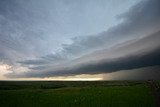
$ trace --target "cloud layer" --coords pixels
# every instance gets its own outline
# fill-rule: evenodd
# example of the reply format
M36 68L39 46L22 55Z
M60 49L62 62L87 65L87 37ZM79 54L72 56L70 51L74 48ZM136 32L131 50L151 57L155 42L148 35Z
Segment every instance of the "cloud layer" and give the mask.
M2 39L0 39L1 48L0 57L4 63L14 65L12 68L13 72L6 74L6 77L11 78L47 77L62 76L78 75L83 74L95 74L117 72L125 69L127 73L129 70L138 69L143 67L158 66L160 65L160 42L159 44L160 36L160 0L147 0L145 1L141 1L137 4L133 6L127 11L115 16L119 21L111 27L111 25L106 31L102 30L103 32L95 34L91 34L86 36L72 36L68 40L63 37L58 36L57 32L55 37L60 40L53 40L53 36L48 36L45 38L45 34L51 35L50 34L49 30L53 25L46 25L46 23L42 23L43 27L37 22L44 22L41 20L49 20L50 17L46 17L42 14L37 14L40 16L36 16L38 11L42 11L38 8L33 11L27 11L23 8L21 7L24 2L16 2L10 3L15 6L19 6L18 10L16 7L13 12L8 6L9 13L6 11L0 11L0 25L4 25L1 31L0 35ZM62 47L57 51L52 51L54 50L51 45L53 41L56 47L58 43ZM69 11L72 7L74 2L70 2L69 1L65 11ZM22 29L25 25L27 30L20 32L17 36L17 29ZM20 66L24 68L23 72L16 72L16 69ZM9 34L4 33L2 32L6 32L13 27L14 25L15 29L11 30ZM55 41L67 40L66 42L60 44ZM67 3L56 2L55 4L66 5ZM99 7L95 7L98 12L103 10L99 9ZM94 2L87 2L87 5L91 3L94 7ZM86 9L90 12L89 14L92 16L90 9L91 7ZM57 24L58 17L56 19L53 24ZM26 18L20 18L21 15L24 16L26 15ZM7 1L3 1L4 4L8 4ZM4 60L4 54L8 56ZM47 27L47 31L45 31L44 27ZM60 29L55 28L55 32ZM15 53L14 55L10 55L9 53ZM2 9L7 8L2 6L1 6ZM56 11L56 8L54 12L59 12L60 10ZM15 10L20 14L16 14ZM13 20L19 18L20 20ZM22 36L24 35L31 35L29 36ZM69 9L68 5L71 4ZM11 20L11 16L14 16ZM6 27L6 23L9 23ZM28 23L23 23L24 22L30 22ZM78 5L76 3L73 5ZM19 8L23 9L21 11ZM16 32L15 36L13 34ZM139 74L136 72L137 76ZM24 14L24 10L26 13Z
M113 49L109 50L105 50L97 51L96 54L94 53L82 57L75 60L70 61L68 65L68 63L61 64L54 67L48 67L43 69L42 71L43 68L40 68L34 67L30 69L39 70L38 72L31 71L23 74L17 75L14 76L34 77L41 77L60 76L65 76L83 74L92 74L107 73L114 72L122 70L129 70L134 69L151 66L159 66L160 64L160 41L159 43L160 37L160 32L158 32L156 33L148 36L139 40L133 41L135 42L122 46L118 46L118 48ZM19 62L23 64L27 64L30 62L26 63L25 61L23 62ZM38 63L32 63L32 61L29 63L32 64L36 65ZM39 64L41 64L40 61ZM13 77L14 75L14 74L12 75ZM113 51L113 55L112 53ZM44 72L45 70L45 74Z

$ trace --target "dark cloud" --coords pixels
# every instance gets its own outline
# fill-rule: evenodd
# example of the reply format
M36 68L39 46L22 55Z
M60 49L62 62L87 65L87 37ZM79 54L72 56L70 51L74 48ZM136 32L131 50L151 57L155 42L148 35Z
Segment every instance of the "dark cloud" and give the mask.
M119 16L120 19L124 20L124 22L120 24L109 29L109 30L96 35L88 36L90 37L80 38L75 38L73 39L73 43L70 45L64 45L63 47L63 51L66 53L75 55L76 54L80 54L85 52L85 53L89 52L93 50L110 47L116 45L114 44L120 43L126 40L133 38L147 36L145 35L153 33L159 30L160 26L160 2L159 0L155 0L149 1L151 0L145 0L147 1L143 1L136 5L131 8L127 13L120 15Z
M63 44L62 47L62 51L61 51L57 54L55 54L51 56L43 56L48 58L46 59L52 59L52 57L58 57L59 59L63 59L64 55L66 57L78 57L87 54L92 53L93 51L111 47L119 43L121 43L130 39L133 39L146 36L149 34L151 34L159 30L160 26L160 9L158 4L160 4L160 2L157 0L151 0L153 1L145 0L147 1L143 1L132 7L129 11L124 14L118 16L118 18L124 20L122 23L109 29L109 30L95 35L91 35L86 37L76 37L72 39L73 43L71 44ZM61 56L58 55L61 54Z
M79 60L74 60L70 62L72 65L65 64L57 69L58 70L50 69L51 70L42 67L44 66L34 67L31 69L36 70L40 70L39 67L41 68L42 72L41 71L37 72L29 72L22 74L18 75L21 77L41 77L60 76L65 76L83 74L90 74L109 73L114 72L122 70L130 70L135 69L152 66L160 66L160 47L159 43L160 35L159 37L160 32L158 32L156 33L139 40L129 44L123 46L116 49L115 52L120 54L122 49L123 52L124 50L124 56L117 57L113 58L103 59L99 58L95 60L97 61L91 61L90 59L82 58L84 57L77 59ZM126 54L125 50L128 50L131 46L132 48L130 49L134 49L133 47L135 46L138 45L143 48L139 48L142 49L150 48L149 50L145 51L137 51L140 49L135 50L135 52ZM104 51L100 51L96 56L90 55L94 57L90 58L96 58L97 55L98 57L101 53L102 52L107 56L107 52ZM153 42L154 43L157 45L153 47L148 47L147 43L150 43L151 46ZM77 61L79 61L82 63L77 63ZM14 74L11 74L11 76L14 76ZM42 68L43 69L45 70L43 72ZM86 61L84 60L82 59L86 59Z
M159 6L160 2L159 0L155 0L149 1L151 0L144 0L146 1L142 1L136 5L132 7L129 11L118 16L117 15L118 19L120 19L124 20L124 23L120 26L115 27L115 28L110 30L110 32L114 32L114 36L115 35L123 34L122 35L121 37L133 34L134 36L134 33L139 34L135 32L143 32L147 30L149 30L149 32L156 30L159 30L160 22L160 8ZM138 34L137 36L139 36Z
M94 64L82 65L78 67L70 67L72 68L67 67L61 70L53 71L48 71L44 73L45 72L29 72L25 74L15 75L15 77L42 77L59 76L67 76L71 75L86 74L92 74L105 73L109 73L122 70L129 70L141 68L146 67L152 66L156 66L156 65L160 67L160 48L158 49L146 54L146 53L143 55L135 55L129 56L122 58L113 59L110 61L106 61L99 63ZM14 73L13 75L11 74L12 75L7 75L9 76L14 77Z
M24 65L40 65L50 63L48 61L44 60L40 60L42 59L38 60L31 60L19 61L16 63L20 63Z
M124 58L112 59L113 61L102 62L98 64L93 64L82 67L80 71L83 72L83 71L88 72L86 71L95 72L97 71L102 72L112 72L114 71L125 70L139 68L143 67L156 65L160 65L160 49L159 49L157 50L156 50L152 52L147 54L145 53L147 55L138 55L140 54L136 55L137 54L130 56L128 56Z
M117 72L115 72L104 75L103 79L106 80L159 80L160 78L160 66L151 66L149 67L140 68L136 69L128 70L124 70Z
M12 77L43 77L73 75L83 74L106 73L114 72L122 70L127 70L134 69L151 66L160 65L160 47L158 40L160 40L159 36L160 26L160 0L146 0L141 2L134 6L127 12L118 16L117 15L117 19L122 20L122 23L110 28L110 29L101 33L93 35L73 38L71 44L62 44L62 50L55 54L48 55L38 58L34 60L30 60L18 61L20 64L28 66L32 65L34 67L29 67L30 71L23 73L18 74L14 73L9 74L5 76ZM35 39L31 39L32 43ZM120 44L122 46L116 46ZM87 55L90 56L87 59ZM57 66L54 65L56 62ZM62 61L64 63L59 63ZM36 45L40 45L39 43ZM43 66L49 67L47 68Z

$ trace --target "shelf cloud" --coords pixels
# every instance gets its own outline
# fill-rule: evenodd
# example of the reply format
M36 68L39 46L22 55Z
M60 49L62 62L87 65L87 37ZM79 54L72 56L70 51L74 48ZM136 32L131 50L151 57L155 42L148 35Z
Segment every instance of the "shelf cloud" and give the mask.
M141 78L145 77L145 73L138 73L138 69L144 68L150 70L150 67L158 70L160 63L160 5L160 0L147 0L143 1L137 0L133 2L129 0L124 4L120 2L119 4L119 8L115 6L116 1L114 2L110 1L102 1L100 2L96 0L92 1L89 0L85 1L74 1L70 0L67 2L62 0L61 2L56 0L54 1L47 0L46 2L40 1L37 5L37 1L21 1L16 0L14 1L2 0L0 6L0 59L1 63L11 66L8 70L13 71L3 75L7 78L39 78L63 76L72 76L86 74L117 74L123 71L122 75L120 79L124 78L128 79L126 76L130 70ZM112 7L113 12L108 11ZM111 7L107 4L114 5ZM118 9L122 7L122 10Z

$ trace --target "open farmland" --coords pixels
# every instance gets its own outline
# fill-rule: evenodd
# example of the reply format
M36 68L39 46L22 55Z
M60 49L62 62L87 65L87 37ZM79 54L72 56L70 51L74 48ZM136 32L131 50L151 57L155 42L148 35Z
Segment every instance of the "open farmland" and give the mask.
M0 106L3 107L57 107L155 107L156 103L154 95L151 88L148 84L147 82L143 81L95 81L90 82L84 81L74 81L76 82L70 81L71 82L63 81L27 81L29 82L23 81L19 82L15 81L13 82L5 81L1 81L0 84Z

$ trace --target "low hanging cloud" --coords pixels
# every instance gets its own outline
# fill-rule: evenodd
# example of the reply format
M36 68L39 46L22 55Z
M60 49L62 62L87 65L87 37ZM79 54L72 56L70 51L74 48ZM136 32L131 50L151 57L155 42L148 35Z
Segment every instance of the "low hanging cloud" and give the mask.
M10 73L5 76L10 77L39 77L66 76L72 75L85 74L92 74L107 73L116 72L122 70L128 70L151 66L160 66L160 42L159 44L160 36L160 0L145 0L147 1L142 1L136 5L132 7L129 11L118 16L116 18L123 21L119 24L112 27L108 30L98 34L92 35L85 37L79 37L73 38L71 44L62 44L62 50L54 54L39 57L35 59L31 59L22 61L18 61L16 62L28 68L31 70L21 73Z
M36 71L31 71L21 74L10 74L6 76L13 77L42 77L61 76L66 76L84 74L90 74L109 73L114 72L122 70L127 70L136 69L144 67L153 66L159 66L160 64L160 41L159 43L160 37L160 31L139 40L137 40L129 44L125 45L119 46L112 50L105 50L96 52L96 55L95 53L84 56L75 60L70 61L69 63L58 65L55 68L50 66L46 68L43 69L43 66L35 67L31 68L31 70L37 70L41 71L34 72ZM114 55L113 55L109 52L115 52L116 54ZM128 49L132 49L132 51L126 52ZM87 56L90 56L90 58L87 58ZM23 62L24 65L27 62ZM118 54L121 56L119 56L115 55ZM107 58L106 56L111 56ZM139 46L139 48L135 47L138 46ZM39 67L41 68L41 70L39 69ZM44 72L45 70L45 74Z
M124 70L117 72L109 73L104 75L103 78L105 80L159 80L160 78L160 71L159 73L160 69L160 66L150 66L148 67L141 68L130 70Z

